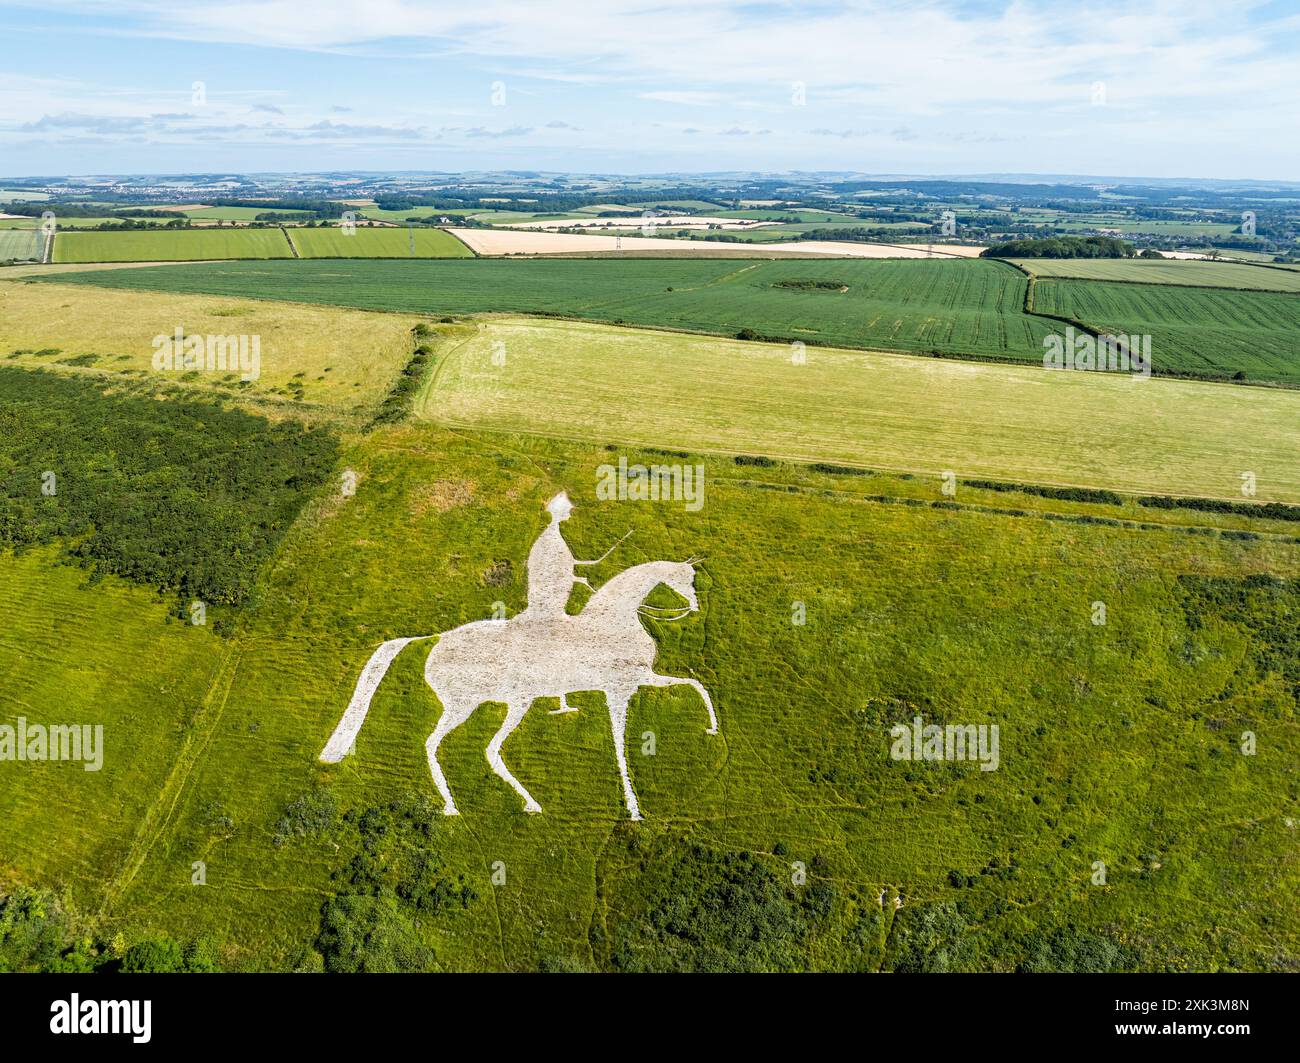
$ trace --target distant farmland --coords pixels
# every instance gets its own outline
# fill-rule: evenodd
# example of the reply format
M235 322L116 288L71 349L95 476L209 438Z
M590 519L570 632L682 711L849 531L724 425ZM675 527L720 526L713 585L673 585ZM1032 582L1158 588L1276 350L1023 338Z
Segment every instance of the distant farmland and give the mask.
M1241 372L1246 379L1300 385L1300 299L1295 295L1238 291L1216 291L1172 285L1146 285L1063 279L1039 281L1035 287L1035 310L1075 319L1103 332L1152 335L1152 359L1157 372L1178 371L1228 377Z
M1039 277L1050 278L1065 278L1262 290L1300 293L1300 272L1283 270L1235 262L1216 262L1204 260L1144 259L1015 259L1016 264Z
M35 229L22 230L8 229L0 231L0 262L40 260L43 252L43 235Z
M218 207L208 206L185 210L181 213L194 220L214 220L248 222L256 220L258 216L267 213L308 218L312 216L310 211L277 208L268 206L251 207L223 206Z
M1043 338L1062 324L1023 313L1027 279L1008 265L988 261L818 260L571 260L258 263L168 267L63 276L60 281L137 289L233 295L423 313L515 312L548 314L735 336L740 332L815 345L882 348L1040 362Z
M148 261L187 261L209 259L259 259L292 257L292 251L283 231L277 227L261 229L241 228L115 232L90 232L60 233L56 236L53 261L57 263Z
M466 258L474 254L463 243L443 230L434 228L358 228L349 236L339 227L324 228L305 228L286 230L302 258Z

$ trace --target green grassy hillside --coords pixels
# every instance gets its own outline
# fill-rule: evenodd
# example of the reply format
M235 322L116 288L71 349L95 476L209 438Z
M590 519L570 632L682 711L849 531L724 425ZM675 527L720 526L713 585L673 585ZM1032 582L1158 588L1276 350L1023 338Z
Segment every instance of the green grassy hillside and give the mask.
M893 492L890 478L841 478L709 461L705 508L596 501L595 468L619 454L589 446L396 427L352 444L343 461L359 475L356 496L321 500L287 544L228 652L226 674L195 722L196 757L157 796L148 835L110 886L110 913L128 925L221 939L229 966L301 964L331 896L356 893L357 816L433 792L422 747L439 709L422 680L423 648L408 647L381 688L352 756L332 768L315 761L372 649L385 638L434 632L524 604L523 557L543 523L542 502L563 486L579 506L566 530L578 556L595 556L631 527L633 534L593 575L595 585L640 559L701 555L701 613L678 624L652 622L663 671L699 676L718 703L720 735L706 736L701 705L689 690L642 692L631 706L632 776L648 818L634 826L622 808L605 711L598 697L576 697L579 713L551 717L539 703L505 746L505 758L545 810L530 817L482 757L503 710L486 705L444 744L442 761L463 815L453 821L423 813L438 874L477 898L418 916L418 939L435 969L707 965L707 949L655 925L654 898L716 887L717 857L745 853L770 878L761 904L801 926L770 965L838 969L999 968L1063 962L1044 944L1054 933L1106 946L1117 965L1200 969L1272 967L1299 949L1291 820L1299 813L1290 768L1300 747L1295 717L1295 546L869 500ZM917 715L940 721L1000 724L999 770L890 760L888 727ZM207 861L208 885L189 885L193 858ZM1257 756L1238 752L1243 730L1261 736ZM1096 860L1109 868L1106 886L1091 885ZM1108 623L1093 625L1093 602L1107 603ZM795 860L810 870L803 887L791 883ZM639 752L645 731L657 736L654 757ZM807 624L792 624L794 602L805 603ZM632 462L673 460L633 450Z

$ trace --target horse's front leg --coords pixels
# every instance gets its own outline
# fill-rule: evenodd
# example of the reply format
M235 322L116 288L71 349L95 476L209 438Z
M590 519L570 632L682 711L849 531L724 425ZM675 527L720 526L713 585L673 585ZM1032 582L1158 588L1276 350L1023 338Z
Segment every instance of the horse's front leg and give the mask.
M644 675L641 680L641 685L663 687L678 685L688 685L695 689L703 699L710 721L710 727L706 730L706 734L718 734L718 725L715 710L710 696L706 688L696 679L689 677L680 677L664 676L649 672Z
M631 785L625 750L625 737L628 703L632 693L621 691L606 691L606 697L610 714L612 735L627 808L633 821L638 821L643 819L635 794Z
M541 808L522 784L518 781L505 764L501 757L501 747L523 718L531 704L531 699L517 698L509 702L506 717L501 727L489 743L486 753L487 760L495 773L509 784L524 800L526 812L533 813L540 812Z

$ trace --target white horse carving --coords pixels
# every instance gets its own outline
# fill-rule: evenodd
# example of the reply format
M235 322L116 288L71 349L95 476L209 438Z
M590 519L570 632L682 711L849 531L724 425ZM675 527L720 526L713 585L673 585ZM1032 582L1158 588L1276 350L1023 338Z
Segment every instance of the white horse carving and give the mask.
M717 734L717 717L708 691L695 679L655 674L656 643L640 621L644 600L657 585L665 584L687 601L687 607L664 619L679 619L699 609L694 583L694 562L654 561L630 567L604 584L577 615L540 617L527 610L510 619L475 621L442 634L389 640L376 649L362 673L348 707L320 757L323 762L336 763L350 750L368 711L374 693L395 656L411 641L438 637L426 661L425 677L444 709L426 745L429 766L448 816L458 813L436 754L440 742L486 701L507 704L506 719L487 747L486 757L493 770L522 797L526 812L540 812L540 806L504 764L500 750L537 697L564 697L576 691L603 691L607 699L616 756L627 807L633 821L642 817L629 775L625 752L626 716L630 699L640 687L692 686L702 697L710 720L707 734Z

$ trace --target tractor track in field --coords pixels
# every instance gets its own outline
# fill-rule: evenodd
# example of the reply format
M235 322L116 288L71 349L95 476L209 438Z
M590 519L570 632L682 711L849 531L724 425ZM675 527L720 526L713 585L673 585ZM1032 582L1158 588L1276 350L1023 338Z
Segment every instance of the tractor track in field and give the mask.
M231 646L216 667L198 711L184 740L179 754L161 789L142 819L125 857L105 888L98 914L102 917L120 900L142 867L157 841L164 835L174 816L194 768L207 748L224 712L244 651L242 644Z

